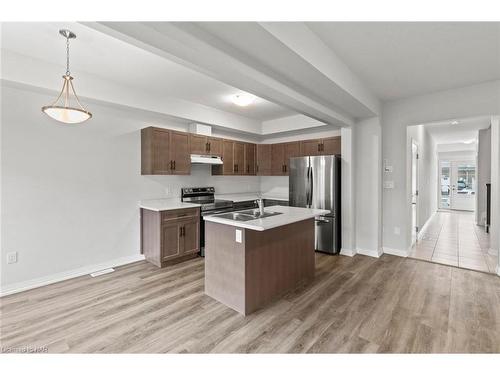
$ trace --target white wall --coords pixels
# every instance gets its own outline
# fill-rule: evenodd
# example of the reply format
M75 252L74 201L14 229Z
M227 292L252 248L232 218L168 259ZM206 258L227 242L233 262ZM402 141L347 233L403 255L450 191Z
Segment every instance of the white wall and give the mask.
M294 115L271 120L265 121L262 122L262 129L261 134L266 135L288 131L294 130L298 130L303 131L304 129L324 126L327 125L314 119L301 114L297 114L299 115Z
M419 160L418 163L418 187L419 193L417 201L418 203L418 226L421 230L426 223L437 209L437 185L438 177L436 145L429 133L424 125L417 125L407 127L407 184L408 188L407 195L407 200L405 208L409 215L411 215L411 162L411 150L412 138L418 145ZM408 225L400 230L406 230L408 236L411 236L411 225Z
M394 189L383 189L383 246L406 251L410 244L411 239L406 231L396 234L394 228L400 226L408 227L410 220L408 213L404 208L407 204L407 177L406 173L407 157L406 128L411 125L450 119L500 114L500 80L487 83L389 102L383 104L382 119L383 142L382 140L383 157L393 166L394 170L391 176L383 176L394 181Z
M1 201L1 279L2 289L26 281L139 254L139 217L138 202L143 199L165 197L168 186L171 196L179 196L181 186L213 185L219 193L259 191L259 177L227 176L210 176L209 166L194 166L190 176L140 176L140 129L149 125L187 130L187 125L159 115L110 107L93 103L91 107L94 117L83 125L62 125L48 118L39 109L51 99L48 95L2 86ZM18 251L18 263L5 264L6 252Z
M476 143L467 144L463 143L451 143L447 144L437 144L437 152L441 152L472 151L476 151L477 147Z
M356 213L355 180L355 146L354 139L355 127L351 128L341 128L341 152L342 156L341 163L341 235L341 254L351 255L356 252Z
M357 252L374 255L381 253L382 245L381 230L381 196L382 183L381 140L381 128L379 118L375 117L357 122L355 125L354 147L355 151L355 183L356 235L356 246Z
M476 194L477 198L476 207L476 223L480 225L485 225L486 215L486 183L491 183L491 128L479 130L478 135L477 165L477 183Z
M500 119L499 117L493 117L491 123L491 227L490 248L495 251L500 255ZM500 274L500 256L499 257L499 267L496 272Z

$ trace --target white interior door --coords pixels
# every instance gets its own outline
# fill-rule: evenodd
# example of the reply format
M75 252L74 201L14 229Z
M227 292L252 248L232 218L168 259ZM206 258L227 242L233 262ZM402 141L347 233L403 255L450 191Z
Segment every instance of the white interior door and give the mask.
M451 209L451 165L450 161L446 160L441 160L439 163L439 198L440 196L439 203L439 208L446 209Z
M474 160L464 161L451 161L451 209L474 211L475 207L476 176L476 166Z

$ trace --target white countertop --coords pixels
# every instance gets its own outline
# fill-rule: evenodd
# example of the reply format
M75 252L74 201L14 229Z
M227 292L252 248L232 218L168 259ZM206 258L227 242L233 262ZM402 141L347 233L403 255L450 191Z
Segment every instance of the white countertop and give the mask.
M264 199L270 199L277 200L288 201L288 197L286 197L275 195L263 193L263 194L256 192L254 193L245 193L223 194L216 194L215 197L217 199L221 199L230 200L234 202L241 202L255 200L261 197Z
M312 209L295 207L281 206L272 206L264 208L266 212L280 212L283 214L267 217L262 219L258 219L246 221L237 221L229 219L220 218L215 215L211 216L205 216L203 220L218 223L243 228L259 231L262 231L277 227L282 226L312 218L329 213L331 211L320 209Z
M181 202L180 198L169 198L165 199L157 199L143 200L139 202L139 207L142 208L154 211L162 211L188 208L199 207L202 205L198 204Z

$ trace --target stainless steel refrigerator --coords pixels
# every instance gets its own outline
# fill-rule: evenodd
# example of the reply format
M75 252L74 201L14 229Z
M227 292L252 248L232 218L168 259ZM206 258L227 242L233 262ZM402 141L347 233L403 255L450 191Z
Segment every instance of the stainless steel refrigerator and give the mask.
M289 167L289 206L299 207L314 208L329 210L331 213L315 218L315 250L327 253L336 254L340 251L341 243L341 220L340 199L341 159L339 155L333 155L331 156L318 156L298 157L290 158Z

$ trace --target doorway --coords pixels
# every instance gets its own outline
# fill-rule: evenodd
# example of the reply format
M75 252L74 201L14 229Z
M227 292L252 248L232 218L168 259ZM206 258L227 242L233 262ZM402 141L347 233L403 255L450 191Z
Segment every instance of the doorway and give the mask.
M439 203L439 208L444 209L471 211L475 211L476 177L476 167L475 160L439 160L439 192L440 196Z
M411 237L411 245L413 246L416 242L418 238L418 233L419 229L418 224L418 163L419 159L418 148L418 143L412 138L412 147L411 170L411 204L412 214Z

